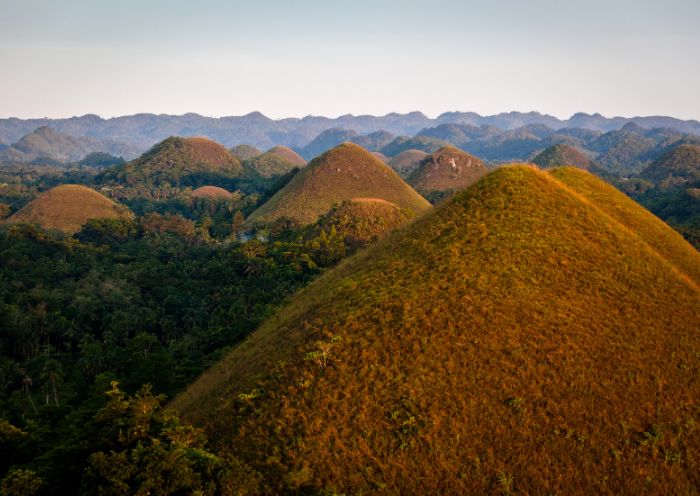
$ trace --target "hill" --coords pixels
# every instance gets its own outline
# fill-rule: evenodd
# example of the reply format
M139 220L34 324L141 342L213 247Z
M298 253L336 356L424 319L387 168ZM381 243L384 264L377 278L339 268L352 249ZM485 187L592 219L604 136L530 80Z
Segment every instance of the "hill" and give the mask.
M380 152L371 152L373 156L374 156L380 160L385 163L388 163L389 160L390 159Z
M382 130L367 135L352 137L348 140L370 151L379 151L397 137L395 135L387 131Z
M307 165L307 161L293 150L284 146L278 145L268 150L268 152L276 155L290 163L294 164L295 166L302 167Z
M263 153L262 151L256 148L249 145L243 144L236 146L230 150L240 161L248 160L253 158Z
M389 160L388 165L399 174L402 178L406 179L419 167L421 162L429 154L420 150L410 149L402 152Z
M79 230L88 220L98 218L133 218L132 214L127 207L120 205L91 189L81 185L60 185L44 193L7 219L7 223L26 223L37 224L46 229L54 229L69 233L73 233Z
M129 185L139 184L148 185L157 185L168 184L178 186L196 186L210 182L216 177L229 179L240 176L243 170L240 162L235 155L220 144L205 138L192 138L170 137L156 145L140 157L126 164L110 168L97 176L98 183L107 183L114 182Z
M341 237L346 245L352 248L357 248L365 246L410 220L414 215L410 210L402 209L388 201L376 198L355 198L335 206L316 223L307 235L311 239L317 238L322 232L334 234Z
M449 146L440 149L422 160L420 165L407 180L417 191L425 193L436 192L446 192L460 190L472 184L488 172L482 161L456 148Z
M662 181L682 183L700 181L700 145L683 144L671 149L645 169L641 174L643 178L648 179L656 183L661 183Z
M264 153L246 161L246 166L251 168L264 178L270 178L284 175L297 168L306 166L306 161L292 150L281 146L277 146Z
M195 197L205 198L222 199L232 199L232 194L227 190L219 187L213 186L202 186L192 191L192 196Z
M450 143L442 140L426 136L417 136L410 138L401 135L393 140L379 151L389 157L393 157L404 151L414 149L423 151L427 153L432 153L445 146L450 146Z
M550 168L566 166L573 166L593 173L600 174L604 172L602 168L590 159L582 152L571 146L564 144L557 144L546 149L532 159L533 163L543 168Z
M599 152L596 161L606 169L617 174L626 175L638 173L648 165L649 161L648 154L654 150L656 143L654 139L628 131L618 130L606 133L595 140L589 145L592 150Z
M57 132L49 127L43 126L24 136L14 144L0 151L0 161L20 162L25 163L45 159L64 163L78 161L90 153L101 152L132 158L137 155L136 149L131 146L113 141L108 141L87 137L77 137Z
M700 431L696 428L700 334L700 291L681 269L647 244L633 226L660 223L637 206L626 226L603 208L606 198L595 204L551 175L527 166L499 168L433 212L322 276L292 299L287 306L174 401L174 406L206 429L222 450L235 455L262 474L271 491L410 494L585 494L692 493L698 487ZM588 187L605 187L604 183L583 171L572 171ZM700 265L700 254L686 245L686 255Z
M349 143L344 143L316 158L292 178L290 182L277 192L247 219L248 224L270 222L283 217L287 217L304 224L312 223L328 211L335 204L358 197L380 198L391 202L402 208L408 208L418 214L429 208L428 202L419 195L393 171L370 153L357 145Z
M322 132L304 147L300 151L301 156L308 160L310 160L338 145L342 143L350 140L358 136L357 131L333 128Z

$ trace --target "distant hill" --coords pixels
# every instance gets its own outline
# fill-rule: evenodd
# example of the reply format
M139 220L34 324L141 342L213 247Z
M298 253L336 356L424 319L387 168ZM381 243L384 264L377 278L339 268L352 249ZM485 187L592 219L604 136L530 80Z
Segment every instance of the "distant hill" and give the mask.
M280 145L278 145L268 150L268 153L274 154L298 167L302 167L306 165L307 161L293 150L287 147Z
M394 134L387 131L382 130L367 135L352 137L348 140L357 144L370 151L378 151L387 145L397 137Z
M648 179L656 183L661 183L663 180L682 183L700 181L700 145L684 144L673 148L666 153L649 166L641 173L641 177Z
M77 162L77 165L85 167L102 168L111 167L117 165L123 165L126 161L121 157L116 157L104 152L91 152Z
M97 176L98 183L117 183L130 186L138 184L147 186L162 185L197 186L209 183L215 178L234 178L242 175L242 166L236 156L220 144L204 138L190 138L170 137L152 148L140 157L124 165L113 167Z
M14 144L0 151L0 161L27 163L44 159L66 163L81 160L87 155L94 152L102 152L130 158L137 155L135 148L126 144L109 141L104 141L88 137L77 137L57 132L48 127L41 127L24 136Z
M380 160L385 163L387 163L389 162L389 158L380 152L371 152L373 156L374 156Z
M296 168L306 166L306 161L292 150L288 148L280 146L276 146L270 150L253 158L246 161L246 165L254 170L261 176L265 178L270 178L284 175Z
M60 185L44 193L7 219L7 223L26 223L37 224L46 229L54 229L69 233L77 232L88 220L96 218L133 218L132 214L127 207L118 204L107 198L96 191L81 185Z
M481 160L468 154L454 147L448 146L440 149L423 159L419 167L413 172L408 181L415 189L423 194L434 192L448 192L460 190L476 182L479 178L489 172Z
M248 160L260 155L264 152L256 148L249 145L242 144L234 147L230 151L241 161Z
M429 208L428 202L419 195L393 171L370 153L356 144L344 143L319 156L292 178L290 182L247 218L248 223L270 222L282 217L287 217L304 224L311 223L330 210L333 205L352 198L365 197L384 199L402 208L407 208L419 213Z
M649 160L648 154L654 150L656 143L654 139L632 132L619 130L604 134L591 143L591 149L600 153L595 160L601 165L608 170L621 175L626 175L638 173L645 168Z
M696 372L700 366L700 288L680 259L700 268L700 254L676 235L671 246L648 244L650 232L674 232L632 201L622 217L614 209L623 196L585 171L569 169L547 173L528 166L500 167L440 207L320 277L176 399L172 406L209 433L219 449L261 474L267 493L517 494L693 494L697 489L700 453L700 430L693 427L700 387Z
M428 154L420 150L410 149L402 152L389 160L388 165L399 174L402 178L406 179L419 167L421 162Z
M349 141L357 136L357 132L343 129L329 129L321 133L308 144L300 150L300 155L306 159L310 160L338 145L345 142Z
M412 138L401 136L395 139L380 150L385 155L389 157L393 157L407 150L419 150L427 153L431 153L445 146L450 146L450 143L443 140L433 138L424 136L417 136Z
M565 166L573 166L593 173L600 174L604 172L602 168L590 159L582 152L571 146L563 144L559 144L547 148L532 159L533 163L543 168L551 168Z
M227 190L219 187L213 186L202 186L192 191L192 196L201 198L224 199L232 199L232 194Z

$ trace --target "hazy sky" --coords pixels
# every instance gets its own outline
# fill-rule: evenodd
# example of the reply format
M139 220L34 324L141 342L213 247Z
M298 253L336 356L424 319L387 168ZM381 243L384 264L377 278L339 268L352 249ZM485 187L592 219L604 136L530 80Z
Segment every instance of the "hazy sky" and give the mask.
M106 117L144 112L179 114L191 111L210 116L241 115L257 109L272 117L402 112L419 110L431 116L450 110L474 111L485 114L514 110L536 110L564 117L578 111L628 116L661 114L700 120L700 0L443 0L417 1L347 0L229 0L0 0L0 117L63 117L93 113Z

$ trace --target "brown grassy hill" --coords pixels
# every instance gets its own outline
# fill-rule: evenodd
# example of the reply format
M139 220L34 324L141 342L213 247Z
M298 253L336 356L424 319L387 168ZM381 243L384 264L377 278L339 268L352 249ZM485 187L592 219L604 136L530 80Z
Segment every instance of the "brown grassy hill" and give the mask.
M399 174L402 178L406 179L419 167L422 160L429 156L426 152L419 150L412 149L402 152L389 160L388 165Z
M419 167L410 177L407 182L420 192L435 192L460 190L472 184L488 172L482 161L457 148L449 146L442 148L425 158Z
M640 206L625 226L604 208L605 201L593 202L549 174L527 166L499 168L430 213L321 276L173 402L175 407L202 426L219 445L262 473L270 492L301 489L310 493L453 494L692 494L700 483L700 430L697 425L700 390L700 291L680 269L645 242L641 232L648 215ZM586 182L606 189L603 182L586 173ZM687 257L700 256L690 248Z
M352 248L362 247L380 238L409 220L415 215L409 210L400 208L394 204L385 200L377 198L356 198L340 204L331 209L328 213L321 217L308 234L309 238L316 238L323 231L327 233L335 232L343 238L345 244Z
M192 191L192 196L195 197L205 198L222 199L231 199L233 194L225 189L219 187L213 186L202 186Z
M672 182L675 179L682 182L691 181L700 181L700 145L684 144L671 149L643 171L640 176L660 184L664 180Z
M543 168L550 168L566 166L572 166L594 173L601 174L605 171L597 164L590 159L581 151L569 145L563 144L557 144L546 149L532 159L533 163Z
M381 198L418 213L429 209L429 203L417 193L393 171L370 153L359 146L351 143L344 143L332 149L313 160L288 183L247 219L248 224L270 222L283 217L288 217L306 225L315 221L335 204L358 197Z
M120 205L91 189L81 185L60 185L44 193L6 220L10 223L35 223L47 229L54 229L69 233L73 233L79 230L89 219L102 218L132 218L133 214L126 206Z
M231 152L241 161L248 160L253 158L263 153L262 151L254 147L249 145L241 144L231 149Z
M289 148L284 146L278 145L267 151L270 153L277 155L286 161L291 163L298 167L302 167L307 165L307 161L294 151Z
M380 152L371 152L371 154L380 160L385 163L387 163L389 162L389 158Z
M97 176L98 181L104 183L114 182L130 185L140 184L153 185L166 184L179 185L197 185L202 182L210 182L212 177L231 178L240 176L243 171L241 164L237 157L222 145L206 138L194 137L190 138L170 137L156 145L140 157L126 164L114 167Z

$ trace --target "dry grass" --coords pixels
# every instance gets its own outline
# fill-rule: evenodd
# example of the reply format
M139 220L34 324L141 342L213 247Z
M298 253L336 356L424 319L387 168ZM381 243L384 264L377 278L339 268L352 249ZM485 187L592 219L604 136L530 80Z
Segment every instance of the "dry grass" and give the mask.
M307 161L293 150L289 148L284 146L279 145L270 149L267 153L271 153L276 155L288 162L294 164L295 166L302 167L306 165Z
M388 165L402 177L407 179L420 165L422 160L426 158L429 155L423 151L410 149L412 150L407 150L394 157L389 160Z
M563 181L530 166L499 168L433 212L342 263L296 295L288 305L175 400L174 406L205 428L221 449L232 452L263 473L272 493L303 488L350 493L411 494L693 494L700 483L700 294L681 264L700 257L688 244L674 243L672 257L663 245L657 250L647 237L659 231L658 220L636 205L625 205L620 194L589 174L567 168L555 172Z
M232 199L232 193L226 190L226 189L214 186L202 186L192 191L192 197L199 197L219 199Z
M448 146L440 149L422 160L420 166L410 177L408 181L417 191L424 193L460 190L472 184L488 172L482 161L452 146Z
M263 153L262 151L252 146L244 144L241 144L231 149L231 152L241 161L248 160L253 158Z
M315 221L335 204L358 197L373 197L387 200L402 208L407 208L418 214L430 208L429 203L410 187L391 169L358 145L346 143L336 147L313 160L308 166L303 169L283 188L252 214L247 220L248 224L270 222L283 217L291 218L303 224L308 224Z
M98 218L132 218L133 214L127 207L116 203L99 193L82 185L60 185L44 193L6 220L10 223L27 223L38 224L46 229L56 229L70 234L78 231L88 220Z

